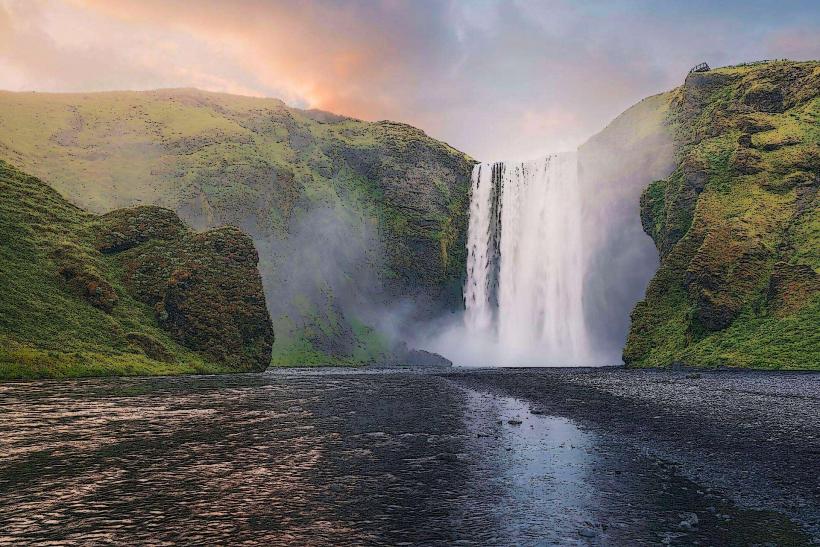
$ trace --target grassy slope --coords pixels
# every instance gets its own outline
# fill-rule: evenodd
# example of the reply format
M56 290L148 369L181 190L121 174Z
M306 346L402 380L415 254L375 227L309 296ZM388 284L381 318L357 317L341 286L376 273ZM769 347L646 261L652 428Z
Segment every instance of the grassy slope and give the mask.
M398 299L424 295L458 305L465 258L464 244L471 159L414 128L389 122L370 123L323 113L289 108L279 101L186 90L78 94L0 93L0 157L48 181L72 202L97 213L135 204L155 204L173 209L197 229L233 223L252 235L260 251L260 265L267 288L279 284L279 259L265 250L286 238L289 228L315 208L328 208L356 225L375 226L388 254L381 267L391 295ZM313 284L326 293L326 299L309 298L306 308L269 302L278 324L274 363L323 362L353 363L372 360L384 349L384 340L358 325L358 319L334 312L334 296L319 278ZM339 339L353 331L358 337L355 349L339 353L320 345L307 331L316 329L314 316L328 319L328 336Z
M785 369L820 368L820 296L817 273L820 268L820 220L817 205L817 190L820 179L820 63L778 62L718 69L705 74L690 75L685 85L671 93L673 107L670 117L678 144L678 169L668 178L651 184L642 197L642 217L646 231L653 237L662 255L661 267L647 290L646 299L637 305L623 358L631 366L664 366L676 362L699 366L731 366Z
M177 343L158 325L152 308L135 300L123 286L119 262L115 257L102 254L95 249L95 228L98 218L70 204L49 186L0 161L0 305L0 379L16 378L228 372L228 368L208 361ZM93 305L70 287L59 271L66 263L79 264L87 279L95 279L101 294L112 288L118 301L109 314ZM152 359L128 341L135 333L161 344L170 356L163 360Z

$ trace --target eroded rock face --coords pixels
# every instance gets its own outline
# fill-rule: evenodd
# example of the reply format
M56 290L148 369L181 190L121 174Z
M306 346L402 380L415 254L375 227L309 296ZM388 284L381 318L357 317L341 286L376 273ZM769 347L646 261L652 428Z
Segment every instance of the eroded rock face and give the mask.
M774 113L783 112L783 95L781 90L769 83L763 83L751 87L746 92L743 98L743 103L761 112Z
M116 256L124 271L124 282L137 299L153 307L160 325L182 344L208 358L241 370L263 370L269 365L273 334L257 267L258 256L251 238L234 227L224 227L197 234L186 228L172 211L157 207L139 207L114 211L99 218L98 247L102 251ZM140 339L135 342L154 351L154 347Z

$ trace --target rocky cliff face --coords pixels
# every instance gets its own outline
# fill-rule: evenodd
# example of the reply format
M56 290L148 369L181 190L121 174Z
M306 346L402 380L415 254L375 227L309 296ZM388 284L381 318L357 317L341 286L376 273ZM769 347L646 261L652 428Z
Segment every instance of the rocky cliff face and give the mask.
M97 218L71 205L47 185L0 161L0 283L0 341L0 378L19 377L243 371L263 370L269 365L273 335L257 265L258 256L250 238L235 228L222 228L194 234L172 211L152 206L117 210Z
M471 159L411 126L389 122L370 123L321 112L288 108L278 100L243 97L189 90L76 94L0 93L0 156L51 183L72 202L100 214L129 205L152 204L172 209L198 230L232 223L251 235L260 253L260 268L277 333L274 361L281 364L313 362L359 363L377 360L386 349L381 312L422 319L461 305Z
M771 62L689 74L683 86L670 93L671 107L668 120L675 133L677 166L670 176L652 183L641 196L641 218L645 231L652 236L661 258L660 268L650 283L644 300L635 307L623 359L633 366L666 365L674 362L708 366L720 365L774 368L816 368L820 363L820 286L817 273L820 268L820 235L817 199L820 170L820 63Z
M672 132L667 122L670 96L661 94L643 100L620 115L603 130L578 149L579 179L583 197L583 224L587 270L584 282L584 312L591 339L595 344L593 350L603 363L618 363L629 328L629 314L636 301L642 299L648 283L658 268L657 251L652 241L643 231L639 214L640 193L653 181L666 177L675 168L675 147Z

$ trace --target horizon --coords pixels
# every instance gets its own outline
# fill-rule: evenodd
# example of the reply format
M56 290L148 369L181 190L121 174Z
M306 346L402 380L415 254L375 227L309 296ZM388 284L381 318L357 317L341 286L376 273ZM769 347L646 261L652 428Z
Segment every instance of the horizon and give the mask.
M238 3L201 2L194 13L184 3L80 0L0 1L0 88L15 91L79 93L193 88L213 92L281 100L292 108L320 110L367 121L391 121L409 124L481 161L524 160L575 148L628 108L643 98L680 86L689 69L703 60L716 68L767 59L811 60L820 58L820 4L809 2L670 2L647 9L647 1L593 2L580 5L561 0L535 4L514 1L460 2L338 2L323 0L295 3L246 1Z

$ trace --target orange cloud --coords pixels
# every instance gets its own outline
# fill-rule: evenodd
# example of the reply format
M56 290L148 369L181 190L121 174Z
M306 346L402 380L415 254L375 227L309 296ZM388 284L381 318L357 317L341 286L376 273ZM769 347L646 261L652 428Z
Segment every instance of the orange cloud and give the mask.
M69 91L193 86L216 91L277 97L295 106L319 108L366 119L390 119L411 123L481 159L528 156L575 146L636 100L679 84L689 67L704 59L715 65L760 58L820 58L818 3L805 3L809 16L797 18L789 10L761 7L749 12L714 5L691 9L685 3L637 1L617 6L607 2L488 0L481 3L465 0L0 0L0 88Z

